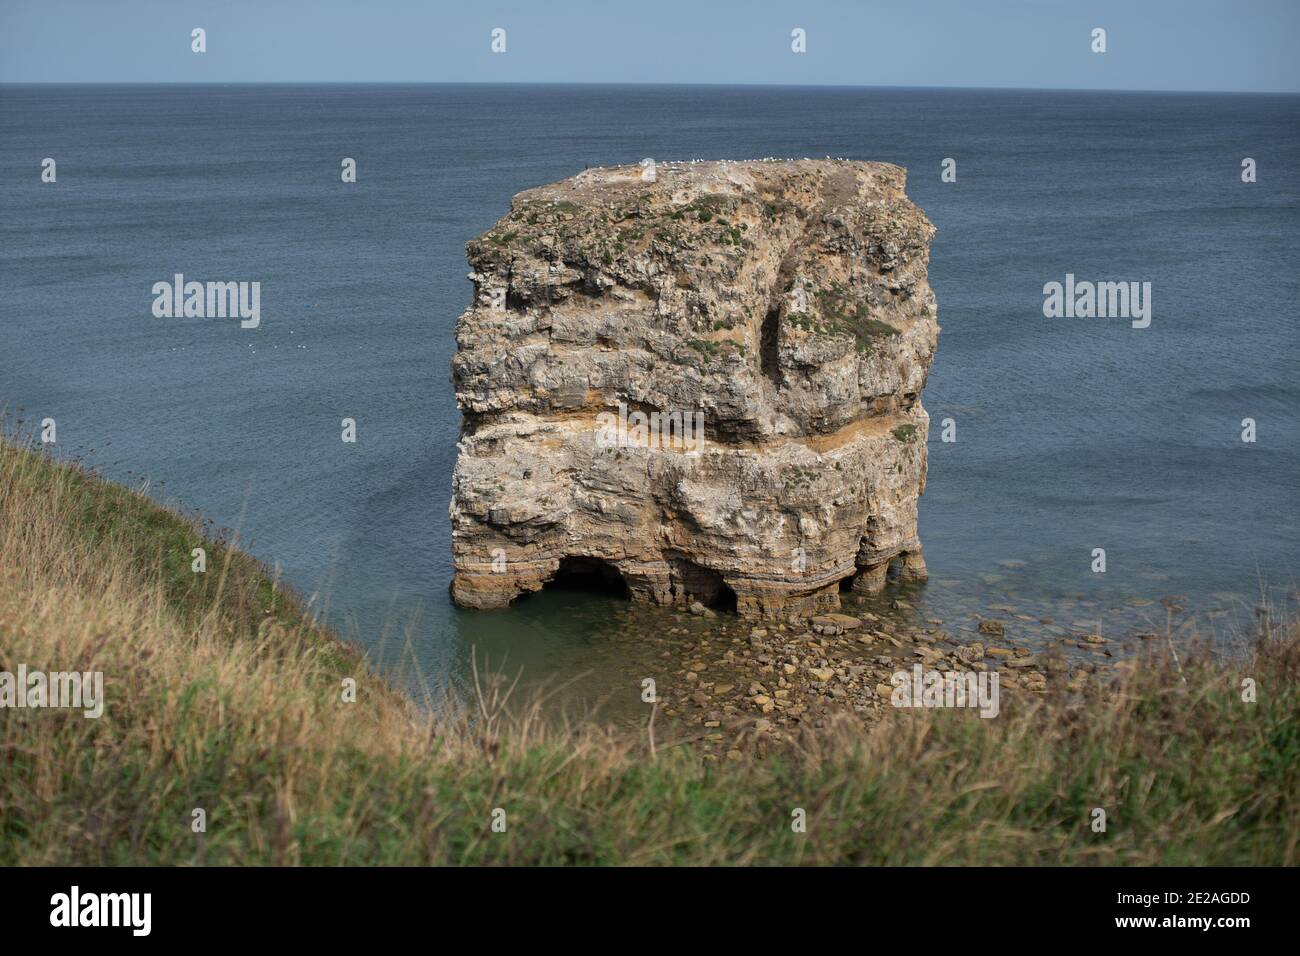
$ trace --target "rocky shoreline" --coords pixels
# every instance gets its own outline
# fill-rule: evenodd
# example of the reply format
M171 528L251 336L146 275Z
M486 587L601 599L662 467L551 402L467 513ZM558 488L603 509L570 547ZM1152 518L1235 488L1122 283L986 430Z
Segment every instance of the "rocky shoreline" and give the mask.
M885 594L846 598L845 611L772 624L750 622L695 604L687 609L664 610L630 605L615 615L607 635L595 641L592 658L617 659L619 677L603 672L597 683L618 683L607 722L630 735L646 736L652 705L643 699L631 706L647 677L654 681L656 734L659 744L684 742L711 760L773 750L848 714L870 727L893 710L891 678L920 664L924 670L972 675L996 673L1004 705L1058 693L1081 696L1103 686L1123 662L1156 633L1133 631L1122 638L1105 637L1085 628L1018 613L1012 604L949 618L923 617L921 586L903 584Z
M731 627L713 640L701 640L698 658L676 667L663 709L666 715L702 729L704 742L722 746L731 737L749 735L781 741L804 727L821 728L838 713L851 713L868 724L879 720L890 706L893 675L919 664L929 671L997 672L1002 689L1041 696L1052 688L1080 694L1111 659L1110 641L1096 633L1058 641L1041 651L1005 640L1000 622L989 618L979 629L989 635L989 642L960 643L943 629L943 620L931 619L924 628L899 634L882 629L879 616L866 611L860 616L836 613L810 618L806 628L785 626L759 627L733 634ZM1095 661L1069 660L1065 649L1084 649ZM748 682L732 673L753 672Z

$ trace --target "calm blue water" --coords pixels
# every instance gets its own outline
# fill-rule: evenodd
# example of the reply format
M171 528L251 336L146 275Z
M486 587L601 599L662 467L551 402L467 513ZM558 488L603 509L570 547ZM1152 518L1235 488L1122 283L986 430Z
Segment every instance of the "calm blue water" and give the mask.
M924 401L934 421L921 531L933 580L918 598L922 615L956 619L998 602L1056 620L1099 619L1116 635L1163 619L1162 596L1223 621L1250 610L1264 585L1293 589L1300 564L1298 292L1300 281L1300 97L751 88L411 86L25 87L0 87L0 395L13 430L55 417L60 447L124 483L148 479L156 496L179 500L242 534L302 592L319 592L343 633L370 648L409 645L422 675L438 686L473 646L543 674L569 674L599 657L612 621L604 598L545 593L508 612L473 614L451 608L447 504L459 422L449 378L453 321L469 300L463 243L502 216L513 193L597 165L661 159L828 155L888 161L909 167L909 193L939 227L930 265L943 333ZM154 319L150 286L179 272L195 278L262 282L262 328L243 331L235 320ZM1152 281L1155 318L1145 331L1119 320L1043 318L1041 286L1070 272L1087 279ZM357 419L359 443L339 442L340 418ZM342 157L358 160L358 184L340 183ZM1257 159L1259 182L1240 182L1242 157ZM39 182L40 161L57 159L57 184ZM1259 442L1240 442L1242 418L1258 421ZM940 182L943 158L958 159L958 182ZM939 442L939 421L956 420L957 443ZM1090 572L1092 548L1107 549L1107 573Z

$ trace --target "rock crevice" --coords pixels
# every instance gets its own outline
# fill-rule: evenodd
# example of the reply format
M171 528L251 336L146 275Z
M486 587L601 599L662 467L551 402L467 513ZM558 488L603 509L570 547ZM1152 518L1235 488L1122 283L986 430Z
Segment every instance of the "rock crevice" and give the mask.
M457 323L453 377L463 420L451 507L455 602L468 607L499 607L575 568L614 569L634 601L724 607L754 619L779 619L837 607L842 583L863 591L882 587L891 561L912 579L925 576L915 516L925 481L928 419L920 401L939 329L926 273L932 225L904 193L905 171L889 164L804 160L661 164L648 182L639 167L599 168L515 196L509 215L468 245L474 298Z

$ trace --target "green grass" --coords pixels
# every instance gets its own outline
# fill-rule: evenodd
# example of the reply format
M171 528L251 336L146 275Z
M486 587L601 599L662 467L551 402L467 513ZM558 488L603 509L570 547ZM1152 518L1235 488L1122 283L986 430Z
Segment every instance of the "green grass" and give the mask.
M499 678L485 677L481 693L456 712L429 714L396 693L354 653L304 616L302 606L257 562L220 541L209 540L208 576L192 575L189 554L199 541L199 524L75 468L0 442L0 668L103 670L108 704L99 721L61 710L0 710L0 864L78 864L1296 864L1300 832L1300 637L1296 627L1262 636L1253 653L1232 663L1189 647L1176 663L1156 653L1083 698L1004 695L1001 717L984 721L967 713L895 711L871 729L846 719L763 756L739 739L732 759L707 761L691 746L584 725L559 729L511 700ZM356 704L340 699L344 675L360 684ZM1094 834L1089 825L1096 806L1107 811L1107 832ZM1242 677L1257 681L1258 702L1241 701ZM807 811L807 833L791 832L793 809ZM206 833L191 831L192 809L207 811ZM507 832L491 831L493 808L506 810Z
M873 353L881 342L901 336L901 330L888 323L868 316L869 308L865 302L853 301L848 290L837 282L832 282L828 287L814 291L818 311L813 314L804 312L792 313L786 317L789 322L802 330L822 335L841 335L854 337L859 353Z

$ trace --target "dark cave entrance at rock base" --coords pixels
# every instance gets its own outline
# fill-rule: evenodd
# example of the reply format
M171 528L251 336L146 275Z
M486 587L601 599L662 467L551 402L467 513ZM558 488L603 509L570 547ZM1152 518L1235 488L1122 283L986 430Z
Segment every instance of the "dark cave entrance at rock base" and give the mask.
M886 576L887 582L892 585L898 584L901 580L905 562L904 556L900 554L890 560Z
M626 599L630 597L627 585L621 573L613 564L598 558L582 556L569 556L562 559L554 577L543 585L545 590L576 591Z
M906 559L903 553L888 559L882 576L879 564L870 569L859 565L854 572L838 581L838 590L841 594L859 591L860 584L872 578L872 572L879 577L879 584L881 588L898 585L901 581ZM864 593L874 593L868 590Z
M721 613L737 614L737 597L735 591L729 586L723 583L719 591L712 604L708 605L712 609Z
M685 558L673 558L668 560L672 569L674 590L685 597L687 604L697 601L705 607L720 613L737 613L737 597L735 592L724 580L722 574Z

